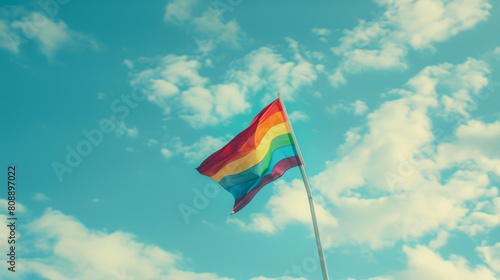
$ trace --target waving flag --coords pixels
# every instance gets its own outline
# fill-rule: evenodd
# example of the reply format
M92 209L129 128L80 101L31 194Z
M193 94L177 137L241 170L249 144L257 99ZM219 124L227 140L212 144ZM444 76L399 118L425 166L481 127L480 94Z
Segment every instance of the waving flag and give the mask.
M300 165L301 161L296 149L291 129L286 114L283 109L280 99L276 99L259 113L254 119L248 128L240 133L225 146L208 157L197 169L200 173L213 179L234 196L235 202L232 213L236 213L249 203L261 188L282 176L288 169Z

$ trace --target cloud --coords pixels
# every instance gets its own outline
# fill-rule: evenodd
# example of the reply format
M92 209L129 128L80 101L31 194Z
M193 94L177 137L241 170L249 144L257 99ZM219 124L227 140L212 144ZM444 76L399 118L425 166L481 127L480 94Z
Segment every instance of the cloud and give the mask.
M433 280L466 280L471 279L492 280L497 279L494 273L484 266L480 265L473 267L469 265L467 260L460 256L455 255L451 255L449 259L445 259L435 252L424 246L418 246L414 248L406 246L403 246L403 251L407 257L407 261L408 269L400 272L395 272L394 275L384 276L387 279L422 280L420 279Z
M125 135L131 138L137 138L138 134L138 128L134 126L134 127L131 128L127 127L124 121L120 121L122 122L117 122L116 125L115 134L119 137Z
M208 8L200 17L195 18L192 22L194 29L201 37L218 41L222 42L231 47L238 47L240 46L239 42L243 39L244 35L239 25L235 19L232 20L226 23L222 22L218 11L212 8Z
M127 68L132 69L134 67L134 63L130 60L126 59L123 61L123 63Z
M363 115L368 111L368 107L367 107L366 103L360 100L356 100L351 106L353 107L353 111L354 115L358 116L362 116Z
M264 90L273 93L282 92L284 100L293 101L297 91L304 87L312 84L317 78L317 72L314 66L301 55L297 48L294 53L295 61L288 61L281 55L275 52L272 48L266 47L262 47L247 55L243 60L242 69L234 69L230 71L229 76L236 80L245 90L255 94ZM275 94L268 94L266 102L275 99ZM287 41L293 45L294 41L289 38Z
M461 32L472 28L482 21L486 21L489 15L489 11L492 7L487 0L476 0L472 1L462 0L447 1L443 0L421 0L413 1L375 0L383 9L376 18L370 21L360 20L353 30L345 29L344 34L339 40L339 45L331 48L334 53L342 58L342 61L330 77L331 84L337 87L346 82L345 73L356 73L374 70L389 70L393 69L404 70L408 67L405 61L409 48L417 51L434 50L436 44L447 40Z
M166 21L178 24L182 24L188 20L192 19L192 10L193 6L197 3L197 0L174 0L167 4L164 18Z
M491 246L485 246L479 247L476 249L480 254L482 258L486 261L490 268L498 273L500 273L500 243L496 243L495 245ZM500 202L498 197L496 201L497 201L496 206L500 208Z
M332 34L331 30L324 28L318 28L316 27L311 29L312 33L318 36L320 41L325 42L327 42L327 37Z
M10 24L7 20L0 19L0 47L1 47L13 53L17 54L19 51L19 47L21 43L19 39L19 35L15 34L13 29L11 29Z
M136 237L129 233L118 231L110 233L89 229L75 218L59 211L48 208L42 216L37 218L27 225L23 237L25 244L30 247L30 254L45 256L41 258L36 257L26 258L18 267L17 276L25 279L31 275L35 275L42 278L68 280L91 279L112 279L116 274L145 279L183 279L230 280L211 273L198 273L182 270L178 268L183 266L184 259L179 255L168 252L156 246L142 243L136 240ZM2 270L2 274L8 273Z
M430 249L435 250L442 247L442 246L446 245L447 242L450 235L447 231L440 231L435 239L433 240L429 243L429 247Z
M244 95L240 90L237 84L233 83L232 84L216 85L212 86L208 89L200 87L194 87L184 91L180 101L184 109L188 114L180 115L180 118L185 119L193 128L200 128L207 125L216 125L222 120L228 120L231 116L244 113L250 106L245 99Z
M417 50L429 48L434 48L433 43L442 42L461 32L472 28L480 22L486 20L490 14L489 11L492 7L486 0L476 0L470 1L466 0L444 1L418 0L420 1L408 2L401 5L399 11L394 17L394 21L395 32L391 35L403 41L409 42L410 46ZM398 1L384 1L389 3L389 5L395 5Z
M315 28L317 27L311 29L311 30L315 35L322 36L327 36L331 35L331 30L324 28Z
M493 55L496 59L500 60L500 47L498 47L493 50Z
M406 50L398 47L391 43L389 43L376 50L360 49L356 49L346 54L345 61L343 65L344 70L349 73L357 73L369 70L376 70L399 69L405 70L409 67L403 61L403 59L406 55Z
M200 56L179 56L171 54L154 60L158 64L154 68L141 71L133 71L132 86L145 80L149 81L148 100L158 105L167 114L174 114L188 123L194 128L200 128L228 123L234 116L247 113L251 106L249 100L260 94L264 95L263 102L267 103L276 98L274 93L281 92L286 100L291 101L295 100L298 91L303 88L312 84L317 78L317 69L301 55L298 49L294 54L294 59L289 60L268 47L262 47L251 52L240 60L234 62L226 73L225 78L217 84L199 73L208 67L199 62ZM140 60L135 64L141 64Z
M164 148L163 147L160 151L163 156L167 159L170 159L173 155L174 154L171 150Z
M39 201L46 201L50 200L45 194L41 193L35 193L32 198Z
M126 147L125 149L126 151L131 153L135 152L139 152L140 151L132 147Z
M149 139L147 145L148 146L150 147L155 145L159 143L158 142L156 139Z
M194 31L196 43L199 45L199 50L202 54L206 54L215 49L216 45L221 44L233 48L239 48L241 42L245 35L235 18L225 23L222 18L222 11L215 9L211 6L207 7L202 13L197 15L193 14L193 7L199 2L195 0L174 0L166 5L165 21L184 26Z
M365 114L369 109L366 104L366 103L360 100L356 100L356 101L347 106L343 104L335 104L332 106L326 108L326 111L333 114L337 114L342 111L348 112L352 112L355 116L361 116Z
M295 180L289 185L285 181L281 180L274 183L273 189L276 191L265 207L270 211L270 215L266 215L262 213L255 213L250 215L251 222L246 223L238 219L229 218L227 222L235 224L243 230L248 231L262 232L270 234L275 234L289 224L300 223L309 224L311 220L310 212L304 210L309 208L308 200L304 188L303 182L299 180ZM315 211L319 223L327 227L338 227L338 221L325 210L325 204L320 200L315 200Z
M15 264L17 269L13 279L30 279L34 277L48 279L73 280L81 280L94 279L98 280L119 279L147 279L170 280L178 279L189 280L235 280L231 278L223 277L213 273L201 273L188 270L189 258L184 257L178 253L172 253L152 244L144 243L131 233L120 231L111 232L95 229L90 229L74 217L48 207L42 215L33 218L20 229L23 239L24 248L31 248L23 253L23 261ZM305 280L287 277L268 278L261 276L250 279L252 280ZM0 273L0 277L13 277L13 273L4 268ZM7 243L1 243L0 251L4 252ZM0 205L7 205L7 201L0 198ZM98 198L92 201L99 202ZM0 214L1 218L6 217Z
M293 111L289 116L291 122L293 123L301 121L306 121L310 118L309 117L307 114L302 111Z
M274 278L260 277L256 277L254 278L249 279L252 280L307 280L304 278L300 278L284 277Z
M477 120L470 120L464 124L454 127L450 120L440 127L446 117L440 113L446 106L442 100L458 90L465 91L464 96L477 97L487 86L484 82L490 70L484 61L469 59L458 66L447 63L425 68L407 82L403 88L389 91L391 98L367 115L365 124L351 129L346 133L346 141L338 150L338 156L333 160L327 162L325 170L313 176L311 181L316 197L324 215L320 224L326 247L347 244L364 244L374 249L392 246L396 241L418 240L425 236L439 236L431 245L435 248L442 246L446 243L446 233L439 232L462 231L469 235L485 234L500 223L500 213L493 205L499 192L494 183L500 171L500 155L496 147L500 137L500 125L499 121L488 123ZM309 220L290 210L288 205L301 205L304 201L289 188L280 187L266 205L266 212L252 214L249 221L236 221L242 229L274 233L293 223L309 224ZM483 203L483 208L469 208L479 202ZM303 190L296 189L304 195Z
M99 43L88 35L69 28L63 20L55 21L44 13L40 12L29 12L21 7L13 7L8 10L2 10L6 19L0 20L0 46L14 53L19 53L21 44L32 40L36 42L39 48L40 52L47 56L50 60L56 52L63 50L79 48L89 48L95 51L100 49Z
M166 158L169 159L176 155L181 155L188 161L193 163L195 162L200 163L206 157L215 151L223 147L231 139L228 136L215 138L211 136L202 136L199 140L195 142L190 145L184 145L180 138L173 138L171 143L167 144L168 148L162 148L161 151L162 155Z

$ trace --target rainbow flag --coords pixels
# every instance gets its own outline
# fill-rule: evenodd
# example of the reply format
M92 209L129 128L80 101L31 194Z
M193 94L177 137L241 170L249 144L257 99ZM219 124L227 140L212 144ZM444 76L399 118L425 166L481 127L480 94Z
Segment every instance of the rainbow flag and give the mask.
M289 169L301 164L293 139L290 126L280 100L276 100L263 109L254 119L248 128L241 132L222 148L206 158L197 169L200 173L213 179L234 196L235 202L232 213L236 213L249 203L260 189L269 183L279 178Z

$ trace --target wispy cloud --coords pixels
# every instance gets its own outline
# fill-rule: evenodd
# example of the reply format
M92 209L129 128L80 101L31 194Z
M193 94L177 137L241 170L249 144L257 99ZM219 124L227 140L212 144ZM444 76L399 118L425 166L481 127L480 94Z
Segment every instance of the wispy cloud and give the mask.
M326 28L320 28L314 27L316 28L312 28L311 31L312 33L318 36L320 41L327 42L327 38L326 37L330 36L332 34L331 30L330 30Z
M167 4L164 18L166 21L178 24L182 24L187 21L192 19L192 11L193 7L197 2L197 0L174 0Z
M173 138L170 143L166 145L167 147L161 149L160 151L163 156L167 159L169 159L176 155L181 155L187 160L191 162L197 162L203 159L210 154L217 150L221 148L230 140L230 136L215 138L211 136L202 136L199 140L195 142L190 145L184 145L179 137Z
M361 116L365 114L369 109L365 102L364 102L360 100L356 100L356 101L348 105L345 105L341 103L332 105L332 106L326 108L326 111L333 114L337 114L341 112L342 111L348 112L352 112L355 116Z
M226 77L222 82L218 83L211 82L209 78L203 76L199 73L207 66L199 62L200 56L186 56L168 55L158 60L157 76L149 79L151 90L148 100L160 106L167 115L173 112L196 129L228 122L234 116L247 112L250 107L249 99L260 93L266 92L263 103L275 98L275 93L281 92L286 100L293 101L298 90L312 84L317 78L317 71L314 65L300 55L297 47L294 59L288 60L268 47L262 47L249 53L241 60L233 64L227 72ZM151 74L151 70L144 70L133 74L132 85L141 81Z
M69 279L76 280L99 279L132 279L166 279L201 280L235 280L231 278L223 277L214 273L196 272L186 269L186 265L189 260L178 253L171 253L155 245L144 243L131 233L120 231L109 232L89 228L74 217L48 207L41 216L33 218L23 229L23 241L30 249L30 253L44 256L44 258L27 258L18 264L19 268L16 273L20 279L30 279L30 277L38 277L50 279ZM266 278L262 276L249 279L252 280L305 280L291 277ZM13 273L5 269L0 271L0 276L8 277ZM0 244L0 251L4 251L7 242ZM7 204L6 200L0 199L0 205ZM100 202L95 197L92 202ZM95 252L101 252L97 258Z
M174 0L166 5L165 21L176 24L193 30L195 34L194 39L200 47L200 53L207 53L211 51L219 44L223 44L234 49L240 47L240 43L245 35L235 18L226 22L221 15L221 11L216 9L211 6L205 7L204 11L200 13L193 13L193 7L197 4L197 0Z
M40 52L50 59L58 52L62 50L71 50L84 47L95 51L100 49L100 44L90 36L72 29L62 20L56 20L44 13L40 12L29 12L20 6L16 8L5 9L1 12L6 17L0 21L0 46L13 53L19 53L22 43L32 40L37 43Z
M450 138L443 135L448 127L440 128L433 123L441 123L446 117L439 112L447 107L444 98L460 90L478 102L481 90L487 90L489 67L484 61L469 59L464 63L456 65L446 63L427 67L408 81L403 88L390 91L392 99L383 103L366 117L366 124L358 129L350 130L343 149L339 150L339 157L328 163L326 169L313 177L312 182L318 192L318 214L326 244L365 244L375 249L394 245L398 240L416 239L446 231L460 231L471 236L486 233L500 223L500 215L493 206L499 193L488 174L500 175L500 155L494 143L500 141L500 121L488 122L472 119L469 115L460 115L467 121L455 127L448 123ZM303 197L296 196L293 191L300 183L297 179L286 187L275 187L275 194L266 205L268 212L253 214L249 222L237 221L242 229L274 233L294 222L309 223L309 219L294 212L290 205L305 204ZM446 239L442 234L440 239L433 243L433 247L445 245ZM440 179L445 170L454 170L445 180ZM481 201L485 208L468 208Z
M374 70L407 69L406 56L410 48L417 51L434 50L436 43L443 42L461 32L472 28L488 18L491 7L487 0L477 0L473 1L461 0L447 1L443 0L433 1L426 0L408 1L382 0L377 2L382 9L377 17L370 21L360 20L357 26L353 29L344 31L344 36L339 39L340 44L330 49L343 60L330 77L331 84L337 87L346 83L345 74Z
M50 200L45 194L41 193L35 193L32 198L39 201L46 201Z
M309 117L305 112L301 111L294 111L290 113L289 116L291 122L306 121L310 118Z

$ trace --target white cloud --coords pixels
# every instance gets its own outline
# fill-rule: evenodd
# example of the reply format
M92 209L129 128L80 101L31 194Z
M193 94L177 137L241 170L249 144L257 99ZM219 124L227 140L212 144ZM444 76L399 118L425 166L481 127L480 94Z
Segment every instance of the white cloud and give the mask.
M396 38L409 43L413 48L417 50L429 48L433 48L433 44L437 42L442 42L457 34L462 31L470 29L482 21L486 20L490 14L489 11L492 7L486 0L463 0L447 1L417 0L419 1L406 2L399 7L399 11L394 17L394 26L396 29L392 35ZM387 1L393 4L397 1Z
M496 58L500 60L500 47L497 47L493 52L493 54Z
M192 10L193 6L197 3L197 0L174 0L167 4L164 19L169 22L172 22L177 24L181 24L188 20L192 19Z
M127 59L126 58L123 62L124 65L128 67L126 68L133 69L134 65L134 64L131 60Z
M15 34L14 32L9 25L11 24L7 21L2 19L0 19L0 47L1 47L16 54L19 52L19 47L21 43L19 39L19 35Z
M260 277L256 277L254 278L249 279L252 280L307 280L304 278L300 278L284 277L274 278Z
M31 40L35 41L38 45L40 51L49 58L52 58L56 52L65 49L71 49L79 47L87 47L93 50L99 50L99 44L89 36L77 31L70 29L64 21L60 20L56 22L49 18L44 14L39 12L33 12L29 13L22 9L17 9L17 11L6 11L8 19L0 21L0 46L14 53L19 53L19 48L21 43ZM24 11L21 13L17 12L20 10Z
M478 247L477 250L480 254L482 258L486 261L490 268L498 273L500 273L500 243L498 243L492 246L486 246ZM498 206L500 211L500 200L497 205Z
M161 148L161 154L168 159L176 155L181 155L190 162L195 162L200 163L206 157L215 151L223 147L230 139L230 137L221 137L215 138L211 136L202 136L199 140L195 142L190 145L184 145L179 138L174 138L168 145L169 149L165 148Z
M366 103L360 100L356 100L356 101L352 103L349 105L345 105L341 103L339 104L335 104L331 106L326 108L326 111L333 114L337 114L342 111L348 112L352 112L355 116L361 116L365 114L369 109L366 104Z
M218 85L210 87L211 90L200 87L194 87L184 91L181 100L184 110L189 114L183 114L180 117L188 122L193 128L200 128L209 125L215 125L226 119L234 115L243 113L251 106L246 102L242 93L238 90L238 86L234 83L229 85ZM225 107L222 105L227 105L229 104L234 104L234 107ZM223 99L225 95L229 99Z
M166 148L162 148L160 151L163 156L167 159L169 159L173 156L173 152L170 150Z
M293 112L289 114L290 121L293 123L301 121L307 121L309 118L309 116L305 113L302 111L293 111Z
M470 205L480 202L491 205L498 192L488 172L500 174L500 155L497 148L500 137L500 122L487 123L472 120L449 133L453 136L444 138L443 132L436 128L433 120L443 117L438 111L445 106L441 101L443 96L452 94L459 88L472 97L487 85L482 81L490 72L486 63L469 58L464 64L456 65L446 63L427 67L407 82L403 88L390 91L396 97L382 104L366 116L366 124L349 130L346 134L346 142L338 150L340 156L326 164L326 169L313 177L311 181L317 198L325 199L321 203L325 217L329 217L330 222L321 221L320 225L326 246L345 244L365 244L374 249L392 245L397 241L418 240L423 236L436 235L440 232L462 231L470 235L485 233L500 223L500 215L493 206L477 209L469 209ZM287 201L288 205L299 205L303 202L299 196L294 196L293 192L280 190L266 203L267 212L252 214L249 222L237 221L242 229L274 233L291 223L310 223L305 218L276 202L280 200ZM446 233L442 233L431 244L435 249L446 243ZM350 110L344 104L342 110ZM331 221L338 221L338 226Z
M134 127L131 128L127 127L124 121L120 121L122 122L115 122L116 127L115 132L115 134L119 137L125 135L131 138L137 138L138 134L138 128L134 126Z
M331 84L337 87L346 82L344 73L357 73L372 70L407 69L405 60L409 48L419 51L428 50L434 51L436 43L443 42L463 31L471 29L479 23L487 20L491 6L487 0L476 0L472 1L464 0L419 0L413 1L375 0L385 10L377 17L370 21L360 20L357 26L351 30L344 30L344 36L339 39L339 44L331 49L335 54L344 58L341 63L330 77Z
M408 261L408 269L404 271L393 273L395 274L388 279L401 280L467 280L471 279L492 280L497 279L494 273L484 266L480 265L472 267L468 264L467 260L460 256L455 255L451 255L449 259L445 259L435 252L424 246L418 246L414 248L406 246L404 246L403 250L407 257Z
M173 84L167 81L159 79L159 80L152 79L150 82L152 83L152 87L154 92L158 97L163 99L171 97L180 93L179 88Z
M23 261L16 263L15 279L30 279L34 277L47 279L70 280L83 280L92 279L101 280L116 279L201 280L234 280L233 278L221 277L214 273L201 273L188 270L190 260L177 253L172 253L152 244L144 243L131 233L120 231L111 232L88 228L74 217L48 207L41 216L33 218L30 222L23 226L22 236L24 248L30 248L23 253ZM249 280L306 280L288 277L268 278L261 276L252 278ZM13 273L3 268L0 272L0 277L13 277ZM0 251L5 252L6 242L0 244ZM6 200L0 199L0 205L8 205ZM94 197L93 202L100 201ZM8 233L2 229L1 234ZM2 219L7 216L0 215ZM22 208L18 210L25 212Z
M357 73L369 70L403 69L407 69L407 65L403 61L403 59L406 55L406 50L398 47L391 43L388 43L377 50L361 49L356 49L346 54L345 61L342 67L347 73Z
M309 208L308 199L304 187L303 182L299 180L294 180L290 185L282 180L273 183L272 187L275 191L275 195L273 195L265 207L270 211L270 216L260 213L255 213L250 215L251 222L247 224L238 219L229 218L227 223L234 223L242 229L248 231L264 232L270 234L276 234L278 230L283 229L286 225L299 222L299 223L310 224L311 220L310 212L305 210ZM329 227L337 227L338 223L336 219L329 214L325 207L324 203L320 200L315 200L315 210L318 221L322 226Z
M276 53L273 49L266 47L262 47L247 55L243 60L243 69L234 69L230 71L229 76L236 80L243 88L251 93L256 93L265 90L272 93L267 96L267 102L275 98L275 93L281 92L286 100L293 101L297 91L304 87L312 84L317 78L317 73L313 64L304 59L298 52L295 52L295 61L288 61L281 55ZM289 43L294 43L288 38Z
M221 11L217 10L210 6L203 12L197 15L193 14L193 7L197 4L197 0L174 0L166 5L165 21L185 26L193 30L196 35L195 40L199 46L199 50L202 54L206 54L215 49L216 45L223 43L227 46L234 48L240 47L240 43L245 35L235 18L225 23L222 19Z
M315 35L320 36L327 36L331 35L331 30L324 28L320 28L314 27L316 28L312 28L311 30Z
M440 248L446 244L450 235L447 231L440 231L434 240L432 240L429 244L429 248L433 250L439 249Z
M211 153L223 147L228 141L228 137L221 137L215 138L211 136L204 136L198 141L189 146L183 146L180 150L183 155L187 159L191 161L198 161L203 159Z
M97 198L93 198L92 201L92 202L97 203L101 201Z
M147 144L147 146L148 146L150 147L155 145L159 143L158 142L156 139L150 139Z
M33 199L40 201L46 201L50 200L45 194L41 193L36 193L33 195Z
M126 147L125 149L126 151L131 153L135 152L139 152L140 151L132 147Z
M350 105L353 107L353 111L354 115L358 116L362 116L363 115L367 112L369 108L367 107L366 103L360 100L356 100L355 102Z
M104 97L107 95L105 93L99 92L97 98L101 100L105 98Z
M157 60L159 65L154 68L135 73L131 84L134 85L147 80L150 86L148 100L160 106L167 114L173 112L196 129L228 122L236 115L244 114L251 108L248 99L262 93L267 94L262 101L266 103L276 98L274 93L281 92L286 100L293 101L298 94L297 92L304 87L311 85L317 78L317 72L313 64L304 59L297 51L294 55L294 60L289 61L269 47L262 47L246 55L243 59L232 64L232 66L227 72L225 79L220 83L213 83L207 78L199 75L205 66L201 64L199 56L184 56L168 55Z
M403 246L402 251L406 254L407 262L407 269L393 272L388 275L370 278L366 280L456 280L468 280L472 279L491 280L498 279L493 271L482 265L471 266L464 257L456 255L450 255L448 259L443 258L440 254L424 246L419 245L415 247ZM346 280L355 280L353 277Z
M73 217L48 208L43 215L26 225L26 229L23 239L26 245L30 250L30 254L43 255L43 258L34 257L28 258L18 264L17 276L26 279L31 275L49 279L73 280L88 279L111 279L118 274L141 279L179 279L230 280L211 273L197 273L180 269L185 266L181 256L166 251L156 246L142 243L136 240L136 237L129 233L118 231L110 233L89 229ZM2 270L1 274L12 273Z
M242 39L244 35L239 25L235 19L232 20L226 23L222 22L218 11L212 8L208 8L200 17L193 19L192 23L196 32L201 36L207 38L225 43L229 46L234 47L239 47L239 43Z

